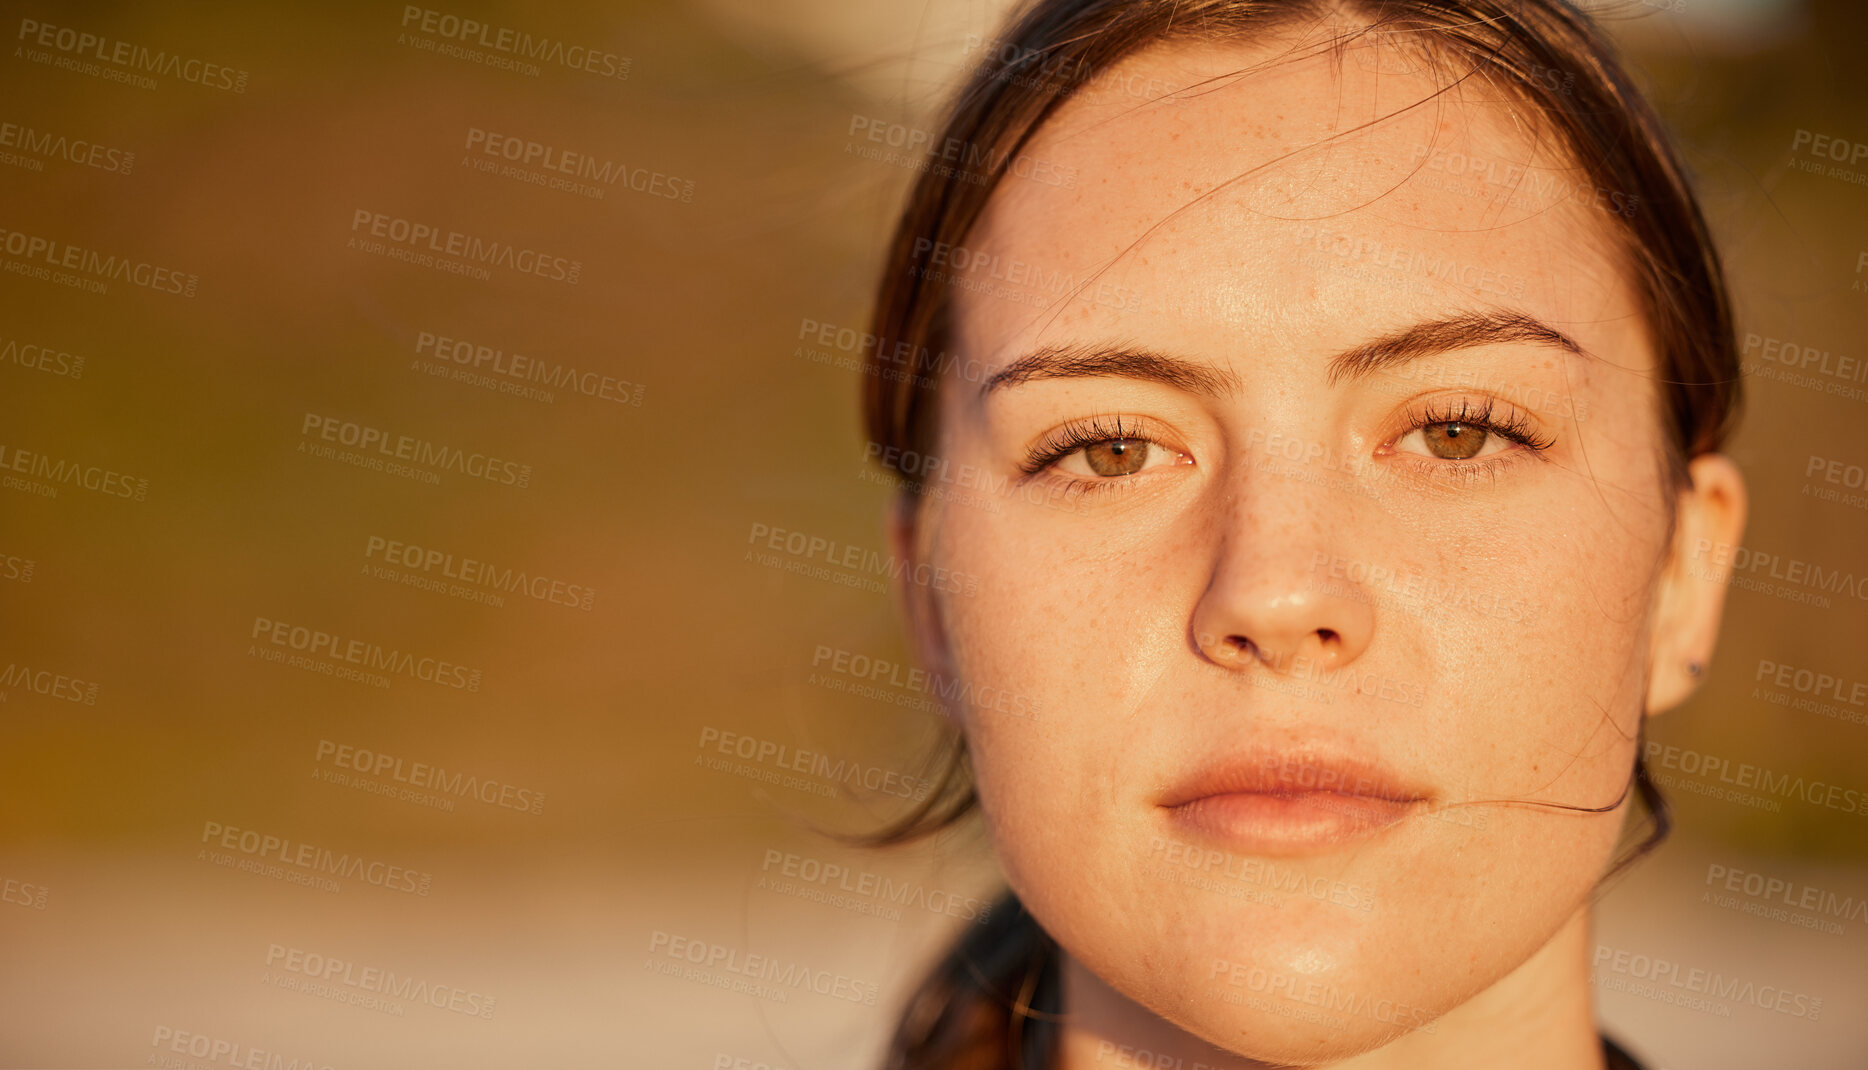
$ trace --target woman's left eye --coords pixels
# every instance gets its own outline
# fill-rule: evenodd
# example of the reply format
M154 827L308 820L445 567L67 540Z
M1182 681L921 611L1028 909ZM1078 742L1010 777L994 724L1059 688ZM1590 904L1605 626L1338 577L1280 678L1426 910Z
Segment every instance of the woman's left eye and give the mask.
M1393 452L1413 454L1451 462L1469 461L1511 451L1518 446L1533 452L1545 450L1554 443L1549 436L1539 432L1528 416L1513 408L1495 407L1490 398L1476 402L1458 400L1456 404L1434 403L1408 412L1409 429L1388 449Z
M1449 460L1465 460L1499 452L1511 446L1510 440L1480 424L1461 421L1441 421L1420 426L1409 432L1396 442L1395 449L1400 452L1409 452Z
M1075 475L1102 478L1129 476L1151 467L1174 463L1177 453L1147 439L1135 438L1111 438L1084 445L1059 459L1058 468Z

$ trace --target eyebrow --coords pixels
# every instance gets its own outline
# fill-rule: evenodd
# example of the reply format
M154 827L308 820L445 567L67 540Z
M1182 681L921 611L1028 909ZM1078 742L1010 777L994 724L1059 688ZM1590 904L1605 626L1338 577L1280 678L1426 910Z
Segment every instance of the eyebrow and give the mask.
M1157 382L1192 393L1214 396L1236 392L1239 384L1231 372L1154 351L1122 345L1081 344L1064 346L1047 346L1018 359L987 379L980 390L983 396L999 389L1037 380L1067 378L1121 377Z
M1573 338L1524 313L1498 310L1470 312L1446 318L1420 322L1356 346L1330 359L1329 380L1333 385L1346 379L1364 378L1380 370L1401 365L1428 355L1481 346L1508 343L1525 343L1559 348L1580 356L1589 355Z
M1328 376L1331 383L1360 378L1431 355L1466 348L1515 342L1554 347L1585 357L1587 353L1574 339L1527 314L1509 311L1475 311L1416 323L1357 345L1330 358ZM1115 377L1157 382L1192 393L1214 396L1236 393L1240 384L1231 373L1206 364L1126 345L1077 344L1046 346L1014 361L982 383L982 397L1002 388L1045 379Z

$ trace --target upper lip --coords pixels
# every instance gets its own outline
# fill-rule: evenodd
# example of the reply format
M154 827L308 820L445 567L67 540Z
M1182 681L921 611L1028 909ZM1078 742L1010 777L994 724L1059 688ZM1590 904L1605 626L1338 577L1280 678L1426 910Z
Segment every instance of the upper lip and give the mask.
M1258 747L1238 752L1202 766L1165 792L1158 805L1171 808L1215 796L1238 794L1282 795L1330 794L1404 803L1425 801L1429 792L1376 761L1342 749L1319 746L1281 748Z

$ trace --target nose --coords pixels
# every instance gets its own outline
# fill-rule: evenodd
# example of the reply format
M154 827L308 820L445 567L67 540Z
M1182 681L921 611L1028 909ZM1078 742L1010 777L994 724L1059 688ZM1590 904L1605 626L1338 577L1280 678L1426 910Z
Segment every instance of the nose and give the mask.
M1350 514L1354 508L1334 494L1287 493L1288 488L1272 487L1236 497L1224 508L1212 571L1191 620L1194 642L1204 657L1216 664L1245 671L1258 666L1284 676L1303 660L1327 669L1351 664L1367 648L1374 628L1373 598L1361 585L1341 580L1343 555L1337 552L1347 532L1354 529Z

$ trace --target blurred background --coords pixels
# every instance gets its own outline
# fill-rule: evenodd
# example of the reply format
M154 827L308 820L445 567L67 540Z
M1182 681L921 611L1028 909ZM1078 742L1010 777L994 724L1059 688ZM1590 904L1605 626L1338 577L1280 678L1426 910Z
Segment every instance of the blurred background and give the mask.
M872 1066L914 973L999 885L977 828L904 851L854 851L824 833L868 830L915 798L939 720L925 696L868 667L908 661L891 598L873 574L771 550L773 532L881 553L886 484L866 470L853 364L883 240L914 171L857 154L869 129L924 128L1002 14L998 3L879 0L702 0L681 4L0 5L0 764L0 1066L626 1066L813 1069ZM1747 347L1749 414L1733 449L1754 490L1748 549L1853 577L1842 593L1772 579L1768 562L1732 590L1721 648L1703 692L1655 727L1680 825L1669 845L1604 895L1599 943L1821 998L1820 1016L1680 1006L1610 970L1597 978L1604 1019L1661 1070L1862 1066L1868 1035L1868 820L1819 801L1729 792L1702 756L1868 793L1868 488L1868 344L1868 13L1850 0L1648 0L1603 11L1679 140L1728 259ZM518 35L552 43L535 59L512 58ZM808 968L804 987L747 982Z

